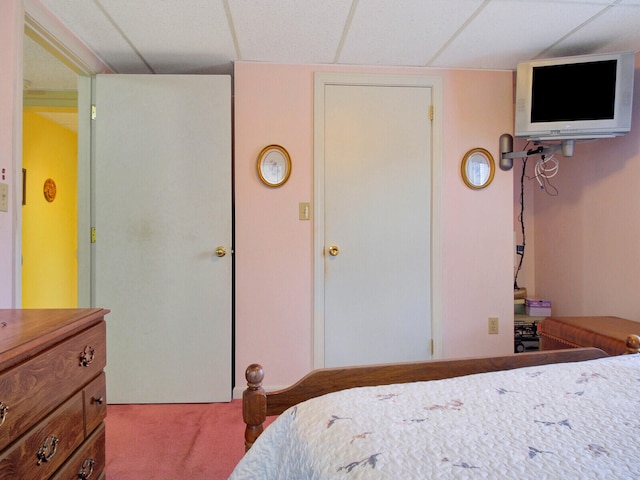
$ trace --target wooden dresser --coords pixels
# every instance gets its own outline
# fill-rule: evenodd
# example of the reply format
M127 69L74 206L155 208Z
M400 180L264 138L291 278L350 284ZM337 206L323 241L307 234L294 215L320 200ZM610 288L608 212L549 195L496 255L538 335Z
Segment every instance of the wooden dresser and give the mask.
M625 319L611 316L586 316L584 317L547 317L539 323L538 330L541 340L541 350L549 350L585 347L596 347L611 355L619 355L627 352L626 341L628 334L640 335L640 322Z
M47 479L103 479L105 463L105 431L104 422L107 406L104 368L106 364L106 325L103 317L110 311L103 309L27 309L23 310L0 310L0 479L38 480Z

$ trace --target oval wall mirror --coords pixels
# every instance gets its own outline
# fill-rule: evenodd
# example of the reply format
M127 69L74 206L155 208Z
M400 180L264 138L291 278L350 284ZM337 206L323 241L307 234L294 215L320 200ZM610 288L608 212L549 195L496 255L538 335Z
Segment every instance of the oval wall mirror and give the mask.
M462 159L461 168L462 177L465 183L469 188L476 189L481 189L486 187L492 182L495 172L495 163L493 157L486 149L480 148L475 148L468 151Z

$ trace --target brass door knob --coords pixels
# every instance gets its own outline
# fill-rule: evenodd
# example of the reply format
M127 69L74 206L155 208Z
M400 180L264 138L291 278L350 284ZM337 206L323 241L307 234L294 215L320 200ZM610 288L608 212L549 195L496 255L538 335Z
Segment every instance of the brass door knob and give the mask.
M226 248L222 246L220 246L216 248L215 252L216 256L220 257L224 257L226 254Z
M333 245L329 247L329 253L330 255L335 257L336 256L339 254L339 248L335 245Z

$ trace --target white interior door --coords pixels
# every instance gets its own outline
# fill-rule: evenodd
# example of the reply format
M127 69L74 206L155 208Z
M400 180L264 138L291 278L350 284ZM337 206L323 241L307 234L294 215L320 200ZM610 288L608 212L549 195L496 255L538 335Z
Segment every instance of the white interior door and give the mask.
M107 389L110 403L173 403L229 401L231 397L231 111L230 80L227 76L139 75L101 75L96 78L95 99L93 185L93 219L97 234L94 249L94 304L112 310L107 317ZM226 248L226 256L216 256L216 247Z
M333 84L324 86L324 130L323 134L324 194L324 254L323 258L324 288L324 363L325 367L430 359L431 321L431 137L430 113L432 90L426 86Z

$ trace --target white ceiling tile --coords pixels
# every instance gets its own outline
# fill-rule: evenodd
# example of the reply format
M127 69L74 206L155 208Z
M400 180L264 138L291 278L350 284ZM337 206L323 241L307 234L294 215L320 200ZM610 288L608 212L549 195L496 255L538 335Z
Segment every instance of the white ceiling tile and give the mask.
M550 50L547 56L559 56L576 55L590 53L605 53L623 51L636 51L640 42L640 0L636 0L636 4L632 6L628 3L619 5L607 10L593 22L586 25L578 31L568 36Z
M425 65L430 59L482 4L483 0L436 0L424 1L398 0L391 2L387 0L364 0L359 2L341 54L339 59L340 63L352 64L393 65Z
M98 56L116 72L127 73L150 73L148 68L100 9L95 2L86 0L42 0L43 5L47 8Z
M464 30L433 63L434 66L454 68L515 69L518 62L533 58L606 7L601 4L569 1L501 0L493 0Z
M214 70L221 64L231 65L230 62L236 60L236 54L222 1L200 0L155 0L151 3L142 1L120 0L99 0L104 9L116 23L124 35L156 73L207 73ZM194 65L198 66L195 72Z
M229 0L229 5L239 42L240 53L243 60L287 63L333 63L351 6L351 0L334 0L312 1L290 0L263 0L259 1L239 0Z

